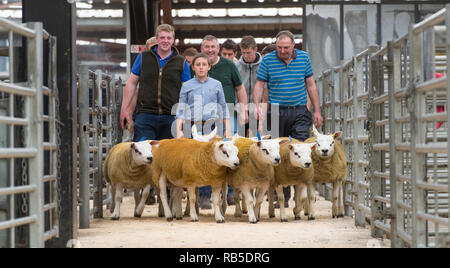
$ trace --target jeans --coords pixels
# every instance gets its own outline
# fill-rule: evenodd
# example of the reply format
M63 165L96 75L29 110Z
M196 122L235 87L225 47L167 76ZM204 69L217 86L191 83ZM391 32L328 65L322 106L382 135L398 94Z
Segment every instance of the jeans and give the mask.
M169 139L173 138L171 130L172 124L175 120L175 117L171 115L159 115L153 114L141 113L135 115L134 130L134 141L138 142L142 139L150 140L154 140Z

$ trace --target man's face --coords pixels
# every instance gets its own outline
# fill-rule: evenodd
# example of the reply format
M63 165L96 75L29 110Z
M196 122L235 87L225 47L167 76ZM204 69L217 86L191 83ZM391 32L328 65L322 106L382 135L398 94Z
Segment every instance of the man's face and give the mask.
M204 40L201 46L201 52L207 55L209 59L211 64L215 63L217 60L217 59L219 52L219 47L217 42L215 41L217 40Z
M241 46L241 50L242 56L245 62L249 63L253 63L255 61L256 57L257 48L255 47L256 48L249 47L251 48L242 48Z
M185 56L185 57L187 61L189 66L191 65L193 60L194 56Z
M174 36L172 32L162 31L156 34L158 35L156 36L157 40L158 48L162 51L166 52L170 51L172 46L174 42Z
M292 41L289 37L282 36L278 38L276 43L277 47L277 54L280 59L286 61L288 61L292 56L295 43L293 42Z
M231 49L222 48L221 55L221 56L230 60L233 61L235 56L236 56L237 53L235 52Z

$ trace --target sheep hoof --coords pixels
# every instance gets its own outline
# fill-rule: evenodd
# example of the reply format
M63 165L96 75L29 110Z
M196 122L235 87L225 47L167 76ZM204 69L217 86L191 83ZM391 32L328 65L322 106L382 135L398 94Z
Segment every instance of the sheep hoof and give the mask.
M245 210L242 211L243 214L247 214L249 212Z
M169 222L173 221L173 217L170 217L166 218L168 222Z
M111 216L111 220L118 220L121 218L117 216L113 216L112 218Z
M256 221L250 221L250 224L256 224L258 222Z
M191 222L198 222L200 220L196 219L192 219Z
M306 213L305 211L304 216L309 216L309 213Z
M315 217L313 216L308 216L308 220L315 220Z
M220 220L215 221L218 223L224 223L226 221L224 219L220 219Z
M139 218L141 217L141 215L136 213L134 213L134 217Z
M335 217L339 218L344 218L344 215L342 214L340 214Z
M274 215L269 215L269 218L274 218L276 216Z
M176 217L176 220L183 220L183 217Z
M281 219L281 222L288 222L288 219Z
M297 215L295 216L295 220L301 220L301 217Z

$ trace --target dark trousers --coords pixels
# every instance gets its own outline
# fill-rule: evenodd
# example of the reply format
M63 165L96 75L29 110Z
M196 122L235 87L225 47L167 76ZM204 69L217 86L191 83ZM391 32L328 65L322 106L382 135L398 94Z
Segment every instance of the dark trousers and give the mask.
M278 118L279 122L279 137L288 137L290 136L300 141L303 141L310 137L310 128L312 124L312 113L308 110L306 105L299 105L301 106L287 107L279 107L279 114ZM267 125L269 130L271 130L271 125L272 105L270 105L268 110L267 119ZM290 187L284 187L283 190L285 196L285 200L289 200L291 196L291 192Z
M171 115L160 115L144 113L140 113L136 114L134 124L134 141L138 143L141 139L150 140L154 140L169 139L173 138L171 130L172 124L176 118Z

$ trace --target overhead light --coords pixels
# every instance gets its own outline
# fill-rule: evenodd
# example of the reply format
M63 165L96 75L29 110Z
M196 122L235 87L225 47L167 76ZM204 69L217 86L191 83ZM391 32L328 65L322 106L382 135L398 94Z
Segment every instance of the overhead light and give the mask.
M263 3L265 1L263 0L258 0L259 3Z
M91 4L93 4L93 0L87 0L87 4L93 5Z
M190 0L190 3L194 4L195 2L196 4L196 0Z
M110 4L110 0L104 0L105 5L106 4Z
M2 4L8 4L8 0L2 0Z
M122 0L123 5L124 4L127 4L127 0Z
M213 0L207 0L207 3L213 3Z
M229 0L224 0L225 3L229 3L231 1Z
M248 1L246 0L241 0L242 3L246 3Z

